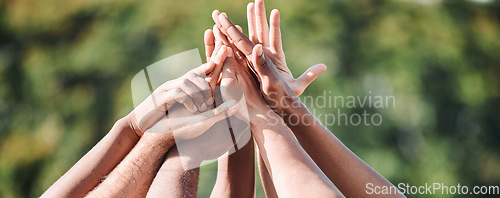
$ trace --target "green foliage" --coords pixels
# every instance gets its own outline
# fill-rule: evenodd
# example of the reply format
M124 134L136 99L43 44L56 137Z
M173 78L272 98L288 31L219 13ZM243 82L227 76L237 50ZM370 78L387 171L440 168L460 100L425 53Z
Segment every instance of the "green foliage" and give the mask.
M446 1L424 4L417 1L305 1L268 0L266 8L277 8L281 10L284 46L288 64L294 74L298 75L311 65L322 62L329 67L306 91L303 95L320 96L326 90L337 96L382 95L396 96L396 108L369 108L341 109L347 112L362 112L379 113L384 117L381 126L330 126L331 131L364 160L393 183L403 182L418 185L436 182L451 185L498 185L500 181L500 146L500 117L497 111L500 107L500 4L496 2L478 3L467 1ZM8 1L0 1L0 197L32 197L40 195L94 145L111 127L115 121L124 116L133 109L130 90L130 81L134 74L157 60L193 48L203 49L203 31L212 27L211 10L217 9L227 12L230 18L246 30L246 2L223 0L209 1L122 1ZM208 197L215 178L216 166L210 165L203 168L200 184L200 197ZM317 114L335 112L337 108L313 108Z

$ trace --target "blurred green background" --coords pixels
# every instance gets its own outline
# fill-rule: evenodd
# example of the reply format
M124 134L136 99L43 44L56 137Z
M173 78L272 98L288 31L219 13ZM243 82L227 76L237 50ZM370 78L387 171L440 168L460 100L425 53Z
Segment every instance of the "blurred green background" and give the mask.
M500 33L500 3L496 1L380 1L370 0L348 1L268 0L266 4L268 12L275 7L281 11L285 53L292 72L297 76L315 63L325 63L329 68L306 91L303 95L320 96L325 90L339 96L389 95L396 97L396 108L375 109L371 108L341 109L346 112L360 112L381 113L384 122L379 126L330 126L330 130L361 158L394 184L401 182L416 185L436 182L448 185L500 185ZM133 108L130 87L131 78L140 70L161 59L197 47L203 54L203 31L212 27L211 10L218 9L228 13L229 17L246 31L246 1L217 0L213 1L173 0L152 1L112 0L105 1L89 0L66 1L58 0L1 0L0 5L0 197L32 197L40 195L108 132L115 121L129 113ZM208 197L215 180L216 163L202 168L199 191L199 197ZM336 112L336 108L315 108L316 114ZM258 186L258 197L263 197L262 190Z

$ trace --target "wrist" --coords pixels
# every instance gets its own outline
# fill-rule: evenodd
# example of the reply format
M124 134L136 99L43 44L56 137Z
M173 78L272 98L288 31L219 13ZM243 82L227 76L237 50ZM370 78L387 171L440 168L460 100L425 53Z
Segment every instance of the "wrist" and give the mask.
M126 116L122 118L115 122L114 126L113 126L111 131L117 131L123 136L133 140L136 142L140 139L140 137L132 125L128 116Z
M250 124L252 131L256 131L257 132L267 128L274 127L278 125L284 125L283 119L279 116L276 112L269 108L266 109L268 110L264 110L252 115L250 118Z
M145 131L141 130L138 126L138 123L135 116L135 114L133 111L118 121L125 127L126 127L134 134L139 138L143 136L144 132Z

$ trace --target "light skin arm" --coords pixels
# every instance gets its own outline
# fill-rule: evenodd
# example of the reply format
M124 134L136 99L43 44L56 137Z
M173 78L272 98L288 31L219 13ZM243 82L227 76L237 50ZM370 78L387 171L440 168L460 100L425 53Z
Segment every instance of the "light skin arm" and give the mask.
M163 115L165 115L165 111L173 105L178 102L186 106L190 112L195 112L202 107L205 102L210 103L211 96L210 87L216 82L212 79L218 79L220 72L221 65L226 55L226 47L222 50L218 50L213 59L207 64L192 70L191 75L200 73L204 75L198 75L195 81L188 81L182 78L173 82L166 83L149 97L157 97L158 101L163 100L164 105L156 106L147 101L144 102L127 116L117 121L109 133L67 172L42 195L44 197L81 197L97 186L104 176L108 175L136 144L146 129ZM206 76L205 80L198 76ZM186 82L182 85L178 82ZM202 82L206 80L205 84Z
M292 90L288 85L287 81L282 77L283 73L278 71L277 67L270 59L267 54L257 53L264 50L261 44L255 45L245 35L237 30L224 13L213 18L217 18L216 22L219 28L227 35L229 39L234 41L236 47L251 61L261 81L261 89L264 96L268 103L278 112L288 125L303 147L323 171L346 196L351 197L361 197L366 196L366 187L367 183L371 183L375 186L392 186L392 184L366 164L353 153L311 114L295 95L296 90ZM297 115L305 119L299 120L293 120ZM273 45L282 42L280 41L269 42ZM391 195L397 197L402 197L402 195ZM271 13L272 17L277 15ZM289 123L295 123L300 123L293 125ZM282 46L274 46L277 48Z
M170 123L172 130L162 132L158 130L152 130L158 132L146 132L136 145L124 159L108 176L99 186L89 193L89 197L109 196L113 197L134 196L142 196L146 194L162 162L167 151L174 145L176 141L190 142L201 137L208 136L204 132L223 119L234 114L237 110L237 105L233 102L229 101L220 105L216 108L202 113L189 116L186 120L191 120L193 124L186 125L181 121L186 119L171 118L170 121L165 120L161 120L151 128L159 127L163 129L162 123ZM188 110L180 105L172 107L173 112L182 111L186 114ZM193 163L201 163L202 158L192 155ZM186 137L191 138L192 134L201 134L193 139L180 139ZM202 138L201 142L206 142L210 139ZM196 142L189 146L198 145Z
M177 148L178 147L173 146L168 152L166 158L155 177L147 194L147 197L170 197L175 198L196 197L199 178L199 168L196 168L188 170L184 170Z
M82 197L98 185L101 180L105 176L125 157L138 141L139 137L125 119L118 120L108 134L83 157L66 173L45 192L41 197Z
M165 136L168 134L160 133L145 133L138 143L126 157L109 175L99 186L88 194L87 197L131 197L144 196L146 193L156 173L164 158L165 154L174 144L173 139Z
M239 141L248 141L245 145L233 154L221 157L218 160L218 169L216 182L212 192L211 197L245 197L254 198L255 190L254 149L253 138L247 139L243 138ZM207 30L204 35L204 39L207 61L208 61L213 53L216 40L217 40L212 30ZM217 36L223 38L219 36L223 36L220 32ZM239 143L236 145L242 145L245 143ZM219 40L219 44L223 42Z

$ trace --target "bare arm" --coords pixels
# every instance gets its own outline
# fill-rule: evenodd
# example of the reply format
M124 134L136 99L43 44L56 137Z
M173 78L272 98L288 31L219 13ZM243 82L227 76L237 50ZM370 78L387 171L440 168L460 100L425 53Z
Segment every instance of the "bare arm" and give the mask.
M295 96L296 90L291 89L283 78L281 73L267 55L262 53L263 50L261 45L255 46L245 35L238 31L225 14L218 15L215 11L214 18L217 25L230 39L234 41L236 47L251 61L261 82L261 88L262 92L270 106L280 113L303 147L311 156L314 161L345 195L354 197L361 196L366 196L366 187L367 183L372 183L379 186L392 186L392 184L366 164L346 147L326 128L319 122ZM301 118L306 117L294 125L290 124L296 122L291 115L297 115ZM296 105L299 104L300 108L290 108L292 104ZM402 195L393 195L399 197Z
M217 178L211 197L244 197L253 198L255 195L255 190L254 147L253 140L252 138L241 148L233 154L219 158L218 163L218 169Z
M281 197L307 197L313 195L316 197L340 197L342 196L331 182L307 154L290 132L285 124L280 117L270 110L267 116L262 116L266 114L260 114L252 120L256 120L252 125L254 132L255 139L259 148L259 152L266 166L274 184L277 194Z
M259 149L259 152L269 172L276 189L278 195L284 197L306 197L312 194L319 197L336 197L340 195L333 184L320 170L295 139L281 118L271 110L259 93L257 86L252 77L249 70L237 64L235 59L232 57L227 59L228 64L224 64L221 83L230 86L237 86L243 91L248 106L252 132Z
M99 186L88 194L88 197L120 197L143 196L147 193L147 191L163 160L166 153L174 144L171 138L166 138L164 133L146 133L132 150L125 158L109 175Z
M115 123L115 124L108 134L83 157L66 173L49 188L41 197L82 197L98 185L102 178L108 174L127 154L134 146L138 142L139 138L127 122L123 119L121 119Z
M155 177L147 194L147 197L177 197L181 198L190 197L196 197L199 178L199 168L196 168L188 170L184 170L177 148L178 147L173 146L168 152L166 158Z
M259 154L258 153L258 157L259 161L258 162L259 172L263 188L264 191L267 198L278 198L278 196L274 185L272 179L261 155Z

